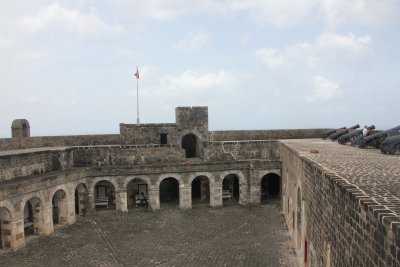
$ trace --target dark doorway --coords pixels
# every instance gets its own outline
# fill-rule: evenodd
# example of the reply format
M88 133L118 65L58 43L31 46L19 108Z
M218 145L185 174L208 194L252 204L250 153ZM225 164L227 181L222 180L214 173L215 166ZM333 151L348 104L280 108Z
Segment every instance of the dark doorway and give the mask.
M237 175L233 174L229 174L223 179L222 190L223 205L225 205L231 203L238 203L239 201L240 194L239 193L239 179Z
M98 182L95 186L95 207L96 211L100 210L101 209L116 209L115 194L115 188L113 184L109 181L105 180L103 180Z
M175 178L169 177L170 178L165 178L160 184L160 204L174 205L179 205L179 183Z
M32 205L30 201L27 201L27 202L24 208L24 232L25 236L33 235L34 233L34 222L33 209Z
M209 203L210 199L210 192L209 181L207 177L203 176L200 176L195 178L192 182L192 190L191 188L192 196L192 206L198 205L204 205Z
M162 145L166 145L167 143L167 133L161 133L160 136L160 144Z
M186 158L193 158L198 156L197 153L197 137L193 134L190 133L185 135L182 140L182 148L185 149Z
M261 202L266 201L269 199L279 199L280 197L280 176L274 173L269 173L262 178L261 183Z
M52 200L53 210L53 224L62 224L66 223L67 218L68 214L68 202L66 198L66 195L65 191L60 189L54 195Z
M85 184L81 183L76 187L74 196L75 204L75 214L83 215L86 213L88 206L88 201L87 188Z

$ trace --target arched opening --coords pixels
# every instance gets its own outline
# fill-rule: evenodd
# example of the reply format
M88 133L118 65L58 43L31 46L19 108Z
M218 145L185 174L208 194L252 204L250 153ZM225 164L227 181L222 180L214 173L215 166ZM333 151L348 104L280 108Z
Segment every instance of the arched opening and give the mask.
M204 206L210 203L210 186L209 179L205 176L197 176L192 182L191 186L192 186L191 190L192 198L192 207L195 206Z
M179 205L179 184L178 180L172 177L170 177L162 180L160 184L160 206L165 206L163 207L171 206L175 206Z
M240 198L239 191L239 179L237 175L235 174L229 174L223 179L222 188L222 193L223 205L236 204L239 202L239 196Z
M182 147L185 151L186 158L191 158L198 157L197 139L196 135L189 133L190 134L186 134L182 139Z
M270 173L266 175L261 179L261 203L265 203L269 201L270 200L275 200L280 198L280 191L281 193L280 186L281 188L280 176L274 173Z
M300 187L298 187L297 194L297 241L297 246L300 247L301 245L301 229L302 217L301 219L302 211L302 207L301 192Z
M128 183L127 188L127 197L128 209L132 208L143 207L148 207L148 198L149 200L148 188L147 183L143 180L139 178L135 178Z
M11 218L10 213L8 209L4 207L0 207L0 249L7 249L11 247L12 236L11 235L11 228L12 226L10 222L11 222Z
M53 224L58 224L62 225L67 223L68 213L68 201L67 196L64 190L61 189L56 191L52 199L53 222Z
M96 183L95 188L95 207L96 211L104 209L114 209L116 208L115 197L115 188L113 184L109 181L105 180L103 180Z
M87 188L85 184L81 183L76 187L74 196L75 200L75 214L80 215L85 215L87 211L88 203L88 199Z
M34 197L27 201L24 207L24 231L25 237L32 235L40 234L42 227L43 218L43 214L41 202L38 198Z

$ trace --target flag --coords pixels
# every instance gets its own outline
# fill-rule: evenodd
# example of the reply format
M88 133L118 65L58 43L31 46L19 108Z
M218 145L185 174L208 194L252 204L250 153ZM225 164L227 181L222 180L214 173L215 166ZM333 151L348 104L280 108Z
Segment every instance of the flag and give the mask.
M138 80L139 78L139 73L137 68L136 66L137 72L136 70L135 76Z

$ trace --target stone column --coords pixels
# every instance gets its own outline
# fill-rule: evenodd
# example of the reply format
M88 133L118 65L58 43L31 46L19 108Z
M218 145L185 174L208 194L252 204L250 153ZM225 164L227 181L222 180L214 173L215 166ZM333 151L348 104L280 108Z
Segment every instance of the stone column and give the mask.
M182 209L191 209L192 207L191 190L191 186L189 187L185 187L183 186L179 188L179 208Z
M35 212L34 219L34 228L38 228L36 229L38 230L35 229L35 233L37 232L38 234L45 235L49 235L53 233L54 232L53 221L53 209L52 205L47 205L49 206L43 207L40 212L40 208L34 208L34 214ZM36 225L37 220L42 222L40 223L36 226ZM36 215L38 215L38 218L36 218ZM42 213L41 215L39 214Z
M210 206L213 207L221 207L223 206L222 195L222 185L214 185L210 184Z
M149 207L150 207L152 211L158 210L160 209L160 205L159 194L160 194L159 189L158 187L150 187L148 192L149 194Z
M24 222L23 218L19 218L12 221L1 221L1 227L3 239L4 240L3 244L5 248L10 248L14 251L24 246L25 245L24 226Z
M87 204L85 202L85 193L81 192L83 193L78 193L78 203L79 211L79 215L85 215L86 213L86 208Z
M123 190L116 190L115 194L116 206L116 210L119 211L124 212L128 212L127 197L127 191L122 189Z
M250 184L250 204L253 205L257 205L261 203L261 187L259 183L254 183Z
M92 213L95 212L95 194L94 190L89 190L87 196L87 211L88 213Z
M68 201L67 197L63 199L61 199L58 201L59 223L61 225L70 225L74 223L76 221L74 209L74 201Z

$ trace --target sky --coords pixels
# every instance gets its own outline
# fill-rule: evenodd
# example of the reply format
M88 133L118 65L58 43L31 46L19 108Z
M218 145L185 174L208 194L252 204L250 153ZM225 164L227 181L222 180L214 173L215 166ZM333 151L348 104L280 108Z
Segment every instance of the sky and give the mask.
M208 106L210 130L298 129L303 128L338 128L344 126L373 124L379 129L388 129L400 124L399 108L400 92L400 0L145 0L78 0L58 1L36 0L0 0L0 138L11 137L11 124L14 119L26 118L30 123L31 136L96 134L119 134L119 123L136 123L136 65L139 70L139 103L141 123L175 123L175 106Z

